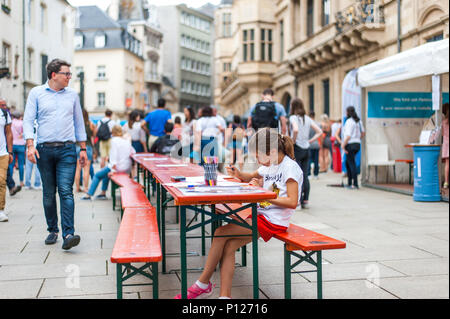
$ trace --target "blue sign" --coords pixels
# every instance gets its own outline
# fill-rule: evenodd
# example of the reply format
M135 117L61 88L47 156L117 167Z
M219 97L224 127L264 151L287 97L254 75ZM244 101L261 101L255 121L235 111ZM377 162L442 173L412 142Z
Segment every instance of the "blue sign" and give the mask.
M435 113L432 109L432 92L368 92L368 118L430 118ZM449 93L443 93L443 103L448 102L449 98Z

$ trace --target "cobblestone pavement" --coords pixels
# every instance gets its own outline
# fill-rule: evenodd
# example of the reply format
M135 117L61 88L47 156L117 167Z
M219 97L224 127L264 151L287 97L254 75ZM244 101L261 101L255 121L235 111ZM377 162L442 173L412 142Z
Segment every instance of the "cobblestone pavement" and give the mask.
M340 176L332 173L321 175L319 180L311 180L312 186L310 208L297 212L291 222L346 242L347 249L323 252L323 298L365 298L369 299L402 298L449 298L449 203L418 203L408 196L364 188L357 190L328 187L327 184L340 183ZM81 238L80 245L68 251L61 250L62 241L60 237L56 245L46 246L43 242L47 235L42 203L42 192L35 190L23 190L12 198L7 195L7 211L10 222L0 223L0 298L116 298L115 267L109 260L119 226L119 211L112 211L111 200L86 202L80 200L82 194L75 194L76 202L75 227ZM283 298L283 244L274 238L268 243L260 242L260 298ZM252 286L251 249L247 249L249 266L245 268L237 267L233 284L233 298L252 298ZM180 282L178 273L179 261L178 257L168 257L168 270L175 269L171 274L160 274L160 298L172 298L179 292ZM292 281L292 298L316 299L316 274L294 274ZM174 215L169 212L167 218L168 252L179 252L177 226L174 222ZM151 287L125 287L124 298L152 298ZM206 257L194 256L188 258L188 268L201 267ZM200 243L191 239L188 243L188 251L200 252ZM198 273L193 272L189 274L188 284L197 279ZM219 285L219 275L217 271L212 280ZM138 282L145 279L136 276L134 280ZM218 297L217 286L213 297Z

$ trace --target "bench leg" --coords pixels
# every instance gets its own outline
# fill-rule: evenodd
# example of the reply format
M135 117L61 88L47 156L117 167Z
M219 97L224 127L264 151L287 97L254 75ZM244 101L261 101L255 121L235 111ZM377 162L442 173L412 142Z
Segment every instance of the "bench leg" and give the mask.
M287 248L285 243L284 248L284 283L285 299L291 299L291 255Z
M203 212L201 215L201 224L202 222L201 229L201 244L202 256L205 256L206 254L206 246L205 229L205 215Z
M115 211L116 201L116 185L112 180L111 182L111 194L113 206L113 211Z
M154 262L156 263L152 263L152 274L153 280L152 278L153 284L153 299L157 299L159 298L158 293L159 288L158 285L158 263Z
M323 298L322 293L322 251L318 251L316 252L317 256L317 262L316 260L317 268L317 297L318 299L322 299Z
M122 265L120 264L116 264L116 268L117 288L117 299L122 299Z

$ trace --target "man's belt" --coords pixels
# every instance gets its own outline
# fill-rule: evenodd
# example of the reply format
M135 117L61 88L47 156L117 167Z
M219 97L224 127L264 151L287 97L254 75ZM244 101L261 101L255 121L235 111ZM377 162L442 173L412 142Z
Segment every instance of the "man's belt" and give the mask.
M68 141L64 142L51 142L39 143L42 145L46 147L61 147L63 146L75 144L75 142L71 141Z

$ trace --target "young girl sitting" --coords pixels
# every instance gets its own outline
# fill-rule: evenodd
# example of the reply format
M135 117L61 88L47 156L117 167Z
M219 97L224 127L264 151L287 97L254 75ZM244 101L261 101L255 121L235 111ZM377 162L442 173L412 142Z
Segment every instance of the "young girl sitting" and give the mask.
M262 129L252 137L249 143L249 149L255 155L258 162L262 166L256 171L252 173L241 172L234 165L227 168L229 175L256 186L262 186L278 193L278 198L258 204L258 234L267 242L276 234L285 232L289 225L289 221L299 204L303 180L303 173L294 159L293 143L290 137L281 135L272 129ZM235 254L237 249L251 242L251 230L231 223L217 229L207 259L203 272L198 280L188 290L188 299L205 298L210 296L214 290L210 279L220 261L220 299L231 299L231 289L235 266ZM248 235L248 237L218 237L231 235ZM251 216L245 221L251 225L252 221ZM181 299L180 294L174 298Z

